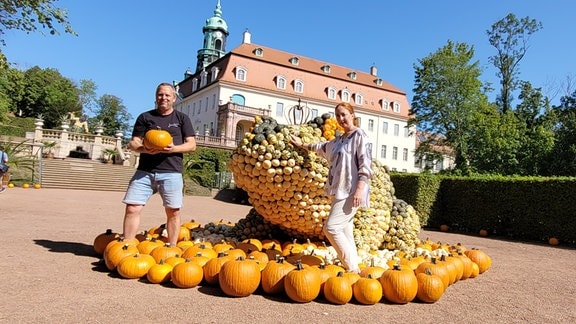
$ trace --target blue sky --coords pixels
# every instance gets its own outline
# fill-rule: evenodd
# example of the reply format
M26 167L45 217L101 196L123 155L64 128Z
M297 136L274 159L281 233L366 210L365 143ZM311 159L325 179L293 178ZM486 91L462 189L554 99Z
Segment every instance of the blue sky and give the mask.
M369 0L346 1L308 0L274 1L266 0L221 0L223 16L229 27L228 51L240 45L244 30L250 31L253 43L367 72L372 64L376 64L379 76L405 91L411 103L414 84L414 64L442 47L450 40L475 46L476 58L484 70L481 80L498 84L494 69L487 59L496 52L488 42L486 31L497 21L512 13L521 18L528 16L542 22L544 28L532 37L528 52L520 64L520 79L529 81L557 104L570 78L576 79L576 45L573 40L576 29L572 21L576 8L576 0L533 1L517 0L487 0L479 1L445 0L438 1L420 0L393 1ZM28 34L12 30L5 35L6 46L1 49L15 67L24 70L34 66L57 69L64 76L76 82L85 79L92 79L98 87L96 95L110 94L119 97L134 118L141 112L153 107L155 87L159 82L181 80L186 69L195 69L197 51L203 44L202 28L207 18L212 16L217 0L187 1L124 1L110 0L88 1L60 0L56 5L67 9L70 22L79 35L45 36L39 33Z

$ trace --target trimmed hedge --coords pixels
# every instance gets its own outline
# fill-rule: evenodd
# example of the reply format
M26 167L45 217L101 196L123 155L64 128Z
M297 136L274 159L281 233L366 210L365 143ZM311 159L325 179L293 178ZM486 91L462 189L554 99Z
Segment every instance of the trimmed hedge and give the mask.
M438 228L444 224L449 226L450 230L456 232L477 234L481 229L487 230L491 235L502 236L517 240L541 241L545 242L551 237L555 237L565 244L576 244L576 191L576 178L509 177L491 176L463 177L453 177L423 174L392 174L391 178L396 190L396 196L411 204L416 210L424 227Z

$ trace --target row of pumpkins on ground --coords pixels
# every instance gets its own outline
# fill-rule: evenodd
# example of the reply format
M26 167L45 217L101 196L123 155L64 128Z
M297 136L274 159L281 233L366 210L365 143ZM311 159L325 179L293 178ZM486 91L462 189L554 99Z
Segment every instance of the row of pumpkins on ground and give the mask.
M361 273L348 272L336 263L327 263L318 251L334 249L321 242L282 242L272 239L248 239L238 242L224 240L218 243L187 239L186 234L179 238L177 246L171 246L159 227L142 233L133 239L125 239L110 229L94 238L93 248L96 254L102 256L107 269L129 279L147 278L148 282L156 284L170 283L180 288L193 288L203 283L220 287L224 294L233 297L243 297L251 295L260 287L265 294L275 295L284 294L293 301L303 303L310 302L321 296L332 304L346 304L353 299L362 304L371 305L380 302L383 298L390 303L405 304L416 299L430 304L439 300L449 286L461 280L477 277L491 267L491 259L483 250L469 249L460 244L452 245L422 240L412 253L396 251L385 264L375 262L376 254L370 263L360 265ZM183 223L181 233L191 232L191 226L201 229L196 222Z

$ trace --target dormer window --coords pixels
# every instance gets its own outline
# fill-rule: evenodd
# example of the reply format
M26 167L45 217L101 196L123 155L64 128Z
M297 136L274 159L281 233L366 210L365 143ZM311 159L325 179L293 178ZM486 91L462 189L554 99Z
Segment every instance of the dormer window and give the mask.
M192 90L193 92L197 90L198 88L198 79L196 78L195 77L192 81Z
M289 59L289 62L294 65L298 65L299 63L299 58L297 57L293 57Z
M327 88L327 95L328 99L333 100L337 99L336 98L337 93L337 89L336 88L331 86Z
M393 111L396 113L400 113L400 103L398 102L394 102L393 105Z
M257 48L252 52L257 56L262 57L263 55L263 49L261 48Z
M297 93L303 93L304 84L302 80L298 80L298 79L294 81L294 91Z
M219 68L217 67L213 67L211 70L211 80L214 81L216 80L219 72Z
M330 65L326 65L322 66L321 70L325 73L329 73L331 72L331 68Z
M389 111L389 103L387 99L382 99L382 109L385 111Z
M286 88L286 78L284 76L280 75L279 74L276 78L276 85L277 89L280 89L285 90Z
M247 70L245 67L241 66L237 66L235 69L235 74L236 80L241 81L246 81L247 75Z
M380 78L377 78L375 81L375 82L378 86L382 86L383 82L384 81Z
M204 87L207 83L207 75L208 75L207 71L203 70L200 75L201 75L201 78L200 87Z
M356 93L354 97L355 97L355 104L360 105L362 105L364 100L363 99L363 95L359 93Z
M349 74L348 72L348 77L351 79L356 80L357 74L356 72L350 72Z
M350 100L350 91L346 88L342 90L341 91L341 100L344 102L349 102Z

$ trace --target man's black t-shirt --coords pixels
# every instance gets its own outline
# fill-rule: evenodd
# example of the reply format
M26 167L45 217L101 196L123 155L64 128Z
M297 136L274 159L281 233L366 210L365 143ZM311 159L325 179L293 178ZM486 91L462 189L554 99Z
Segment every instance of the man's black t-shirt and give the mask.
M170 115L160 115L156 109L142 113L138 116L133 129L132 136L144 137L147 131L153 129L160 129L168 131L172 136L174 145L181 145L186 137L194 136L195 134L192 124L188 116L181 112L174 110ZM174 172L182 173L183 165L183 153L169 153L151 154L141 153L138 168L138 170L155 173Z

